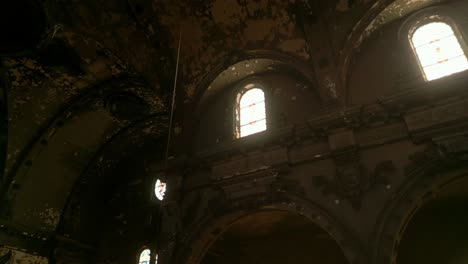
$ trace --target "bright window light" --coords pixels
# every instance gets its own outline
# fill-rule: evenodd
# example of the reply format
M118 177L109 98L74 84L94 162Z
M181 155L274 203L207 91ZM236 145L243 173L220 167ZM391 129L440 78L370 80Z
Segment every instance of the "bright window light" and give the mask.
M149 264L151 259L151 250L149 249L145 249L141 251L138 261L138 264ZM158 260L158 256L156 253L155 258L155 262L153 263L157 264Z
M266 130L266 119L265 98L263 90L258 88L254 88L248 90L242 95L238 104L238 124L239 128L238 130L240 133L239 137L243 137Z
M139 258L139 262L137 263L142 264L149 264L150 262L151 251L148 249L144 249L140 254Z
M164 198L166 190L167 184L163 182L158 179L157 179L154 190L155 192L155 196L156 196L158 200L162 201Z
M448 24L441 22L431 22L416 29L412 37L412 45L417 55L422 69L423 69L426 80L429 81L463 71L468 69L468 60L452 28Z

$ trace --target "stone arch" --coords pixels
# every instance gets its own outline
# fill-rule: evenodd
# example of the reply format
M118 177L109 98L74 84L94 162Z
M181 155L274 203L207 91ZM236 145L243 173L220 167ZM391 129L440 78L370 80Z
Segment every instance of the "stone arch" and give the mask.
M205 78L197 87L193 102L185 105L183 121L183 127L184 135L198 135L205 134L200 132L207 125L203 125L207 118L218 118L222 115L214 115L223 111L228 118L221 118L215 131L219 132L219 137L223 138L222 142L229 141L234 134L234 129L227 128L233 126L234 122L233 117L235 99L237 95L234 91L245 82L252 82L262 84L269 95L274 95L272 85L267 85L266 81L276 76L280 79L284 79L290 83L296 82L296 85L287 86L282 90L292 94L296 90L303 92L310 98L314 100L311 105L314 110L308 111L309 114L324 107L327 97L327 92L318 86L311 66L298 59L281 53L270 51L252 51L239 54L234 54L227 58L205 77ZM196 151L198 146L190 141L191 151ZM274 107L269 109L280 112L279 107ZM275 116L278 121L281 117L279 114ZM212 111L211 107L216 107L216 111ZM302 114L300 118L305 118ZM211 143L201 143L207 145ZM239 69L239 75L236 74ZM269 107L267 104L267 112Z
M60 254L60 250L68 246L67 243L58 243L57 247L59 251L51 257L60 263L96 261L96 252L103 253L96 249L102 240L106 240L106 236L102 236L102 232L108 231L107 225L115 224L109 216L109 210L100 206L110 204L109 200L116 199L115 195L119 192L119 187L112 184L118 182L127 188L128 193L140 193L144 197L143 206L133 209L139 216L143 215L142 222L138 227L144 226L138 230L133 230L132 235L140 236L142 240L134 241L126 250L134 250L135 255L139 250L138 246L144 245L153 252L157 249L153 240L148 238L148 235L152 235L155 231L148 225L146 216L159 214L155 204L147 203L147 199L152 192L152 183L150 178L159 165L161 149L166 145L159 143L164 141L168 123L166 113L157 113L146 118L135 122L119 131L100 147L74 183L63 209L56 232L60 236L65 235L89 247L72 256ZM129 164L133 164L132 175L114 173ZM134 160L140 160L149 166L143 168L139 162L135 166ZM125 151L121 152L121 146L128 146ZM132 218L125 215L122 221ZM133 199L137 200L134 195L129 195ZM124 212L128 207L122 207ZM74 247L75 251L80 247ZM106 194L103 198L102 193Z
M59 222L61 213L67 197L75 181L86 166L96 151L109 139L121 129L129 125L140 117L130 116L118 111L119 107L114 105L129 104L146 105L142 115L150 114L158 111L156 96L146 89L144 84L132 78L119 78L102 83L74 100L52 118L50 122L24 151L17 164L10 173L11 184L5 188L6 199L2 213L9 216L12 220L30 228L33 233L37 228L44 232L53 232ZM74 154L65 149L73 144L74 140L83 143L87 148L75 149ZM65 181L58 192L54 181L56 180ZM42 209L49 212L48 216L38 212ZM134 102L133 98L140 98L139 102ZM86 133L87 129L92 129L93 133ZM69 162L61 162L68 158ZM70 163L70 158L76 161ZM120 95L115 98L111 95ZM58 166L59 162L64 166ZM101 124L96 126L90 124ZM74 133L75 137L69 135Z
M344 44L341 49L340 55L338 59L337 66L338 70L337 77L338 88L342 92L345 103L348 103L349 90L348 83L350 78L352 65L355 55L358 54L359 50L364 42L373 34L387 24L408 14L437 2L433 0L427 1L393 0L377 0L379 1L369 2L369 7L366 12L358 22L352 31L348 36Z
M275 210L283 211L302 216L309 220L312 224L316 225L326 232L337 244L341 249L349 263L365 263L366 259L363 249L343 226L323 209L316 205L312 202L295 195L282 194L273 196L263 199L256 199L253 207L249 199L241 200L231 204L228 208L224 208L220 211L216 211L211 215L205 217L197 222L193 232L187 235L187 239L184 240L179 249L179 253L175 263L183 263L198 264L203 258L206 252L222 233L228 229L237 220L256 212Z
M214 85L225 86L229 84L224 81L219 80L222 73L231 68L251 60L253 65L255 60L264 60L264 65L259 67L253 74L246 75L245 77L240 76L234 79L231 83L234 83L261 73L268 71L268 67L274 65L281 66L297 73L305 78L313 86L318 88L317 82L314 75L312 74L313 70L311 66L301 60L289 55L275 51L267 50L255 50L239 53L235 53L233 52L221 60L222 62L216 65L213 70L210 71L197 86L194 101L197 109L203 102L209 91L217 88L209 87ZM325 93L321 91L316 91L319 93L322 100L325 98Z
M406 173L407 179L400 189L396 196L386 204L385 209L381 214L374 230L376 245L372 258L372 263L390 263L395 264L398 251L398 247L408 224L419 209L427 202L432 199L432 194L442 189L446 186L460 179L468 176L468 169L466 165L463 161L442 156L442 152L432 151L424 153L427 154L424 164L415 164Z

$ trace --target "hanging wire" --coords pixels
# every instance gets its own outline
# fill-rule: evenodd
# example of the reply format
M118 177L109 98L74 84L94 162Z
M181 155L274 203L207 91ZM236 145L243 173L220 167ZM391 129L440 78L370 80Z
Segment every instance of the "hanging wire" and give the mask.
M181 44L182 35L182 31L180 30L178 43L176 65L173 90L170 117L169 121L168 134L166 148L164 170L165 174L161 177L164 184L166 184L167 175L166 174L168 168L168 164L170 145L171 140L172 136L172 131L174 111L175 103L176 91L178 76L179 65ZM163 204L161 199L159 206L159 209L156 215L157 220L156 227L157 234L156 237L156 241L155 248L158 244L158 241L161 237L162 224L162 220L163 214L162 216ZM151 262L155 261L158 257L158 250L155 250L155 255L151 254ZM153 186L154 190L152 191L154 192L156 186Z
M180 55L181 43L182 35L182 31L180 31L179 36L178 46L177 53L176 65L174 81L173 92L171 106L170 118L169 123L167 142L166 147L165 162L165 166L164 167L167 171L169 155L171 138L172 138L172 131L173 119L175 103L176 91L178 75L179 63Z

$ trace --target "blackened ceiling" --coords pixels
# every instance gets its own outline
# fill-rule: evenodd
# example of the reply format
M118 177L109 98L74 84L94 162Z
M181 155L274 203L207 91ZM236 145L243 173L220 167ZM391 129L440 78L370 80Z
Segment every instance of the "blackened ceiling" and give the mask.
M179 36L182 40L181 45L177 106L194 105L223 87L248 77L286 65L295 72L301 75L324 96L337 97L346 89L347 70L358 47L368 36L396 18L438 1L348 0L285 1L279 0L214 0L192 1L132 0L124 1L84 0L74 1L52 0L40 1L30 0L20 4L2 4L2 9L16 16L2 16L10 19L4 30L11 41L0 44L5 85L8 95L8 144L5 175L1 184L3 197L2 216L34 229L48 232L56 229L71 193L79 192L83 179L98 166L106 169L99 172L114 172L118 162L138 153L148 161L157 159L164 150Z

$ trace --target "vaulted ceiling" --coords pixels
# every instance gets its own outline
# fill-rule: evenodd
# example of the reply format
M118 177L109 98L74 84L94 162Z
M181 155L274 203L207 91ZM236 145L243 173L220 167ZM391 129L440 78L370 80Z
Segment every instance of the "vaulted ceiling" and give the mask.
M163 150L170 102L180 40L179 78L177 89L177 106L195 105L227 84L278 67L288 67L302 75L321 90L321 94L336 99L346 88L348 68L357 49L367 37L394 20L422 7L440 1L432 0L314 0L195 0L168 1L156 0L123 0L115 1L93 0L68 1L54 0L39 1L29 0L22 4L2 3L2 9L9 20L7 28L12 37L6 42L0 45L8 88L8 151L5 174L2 184L2 194L6 194L2 213L23 225L35 227L43 231L50 231L56 228L68 197L77 181L94 168L93 164L110 167L116 160L128 158L132 152L147 153L143 149L153 148L153 153ZM106 154L106 149L112 149L114 155Z

